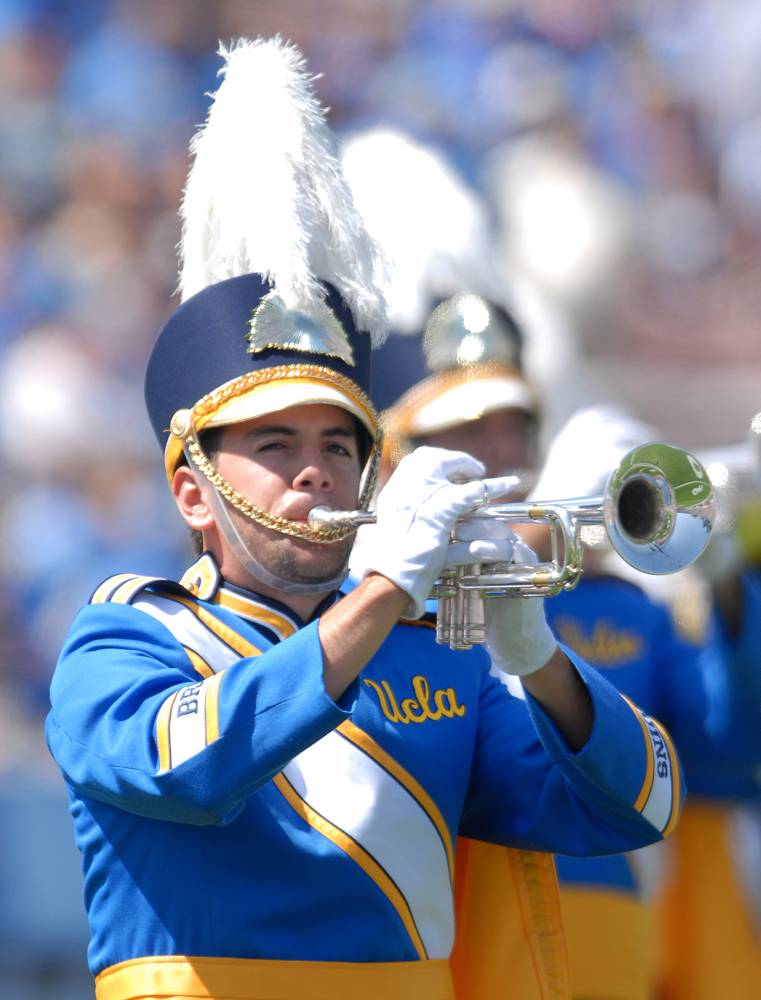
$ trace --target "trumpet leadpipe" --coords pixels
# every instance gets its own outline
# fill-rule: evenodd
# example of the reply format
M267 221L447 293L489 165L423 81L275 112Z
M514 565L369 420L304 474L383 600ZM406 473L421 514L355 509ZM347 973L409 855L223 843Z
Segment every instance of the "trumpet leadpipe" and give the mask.
M377 520L374 512L359 510L348 511L342 510L335 510L326 506L318 505L310 510L307 516L308 523L317 530L348 526L358 527L364 524L374 524Z

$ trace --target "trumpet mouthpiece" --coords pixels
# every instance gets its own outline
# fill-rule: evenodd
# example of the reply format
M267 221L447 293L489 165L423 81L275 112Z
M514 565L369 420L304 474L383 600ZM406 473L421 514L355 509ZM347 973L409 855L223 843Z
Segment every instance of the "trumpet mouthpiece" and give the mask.
M307 516L308 523L313 527L319 529L333 526L336 522L340 522L341 518L335 516L344 513L336 511L324 505L318 505L311 509Z
M336 527L352 526L357 527L363 524L375 523L375 513L362 510L347 511L343 510L335 510L325 505L317 505L308 512L307 519L308 523L318 530L323 529L327 530Z

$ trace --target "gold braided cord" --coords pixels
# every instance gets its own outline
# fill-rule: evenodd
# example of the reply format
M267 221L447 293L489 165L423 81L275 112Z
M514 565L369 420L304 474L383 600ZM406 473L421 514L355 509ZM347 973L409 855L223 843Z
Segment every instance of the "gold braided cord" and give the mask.
M214 413L230 399L243 394L258 385L281 379L310 376L337 386L353 397L367 412L376 429L376 434L372 449L364 485L358 503L359 509L367 509L375 487L382 440L377 414L369 399L352 380L324 366L308 365L290 365L251 372L208 394L199 401L190 412L184 438L189 456L194 465L229 504L253 521L280 533L317 543L326 544L344 540L356 530L352 525L335 525L316 528L303 521L295 521L269 513L239 492L217 470L201 446L196 428L196 421L202 425L204 417Z

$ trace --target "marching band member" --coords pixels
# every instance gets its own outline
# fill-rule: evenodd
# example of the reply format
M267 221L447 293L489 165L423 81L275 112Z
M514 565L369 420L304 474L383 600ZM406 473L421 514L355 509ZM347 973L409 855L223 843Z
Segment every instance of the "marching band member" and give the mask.
M643 586L644 575L628 568L607 544L598 542L585 552L585 574L576 590L558 595L548 606L548 618L557 636L585 657L627 696L647 706L649 711L669 728L683 761L689 795L684 813L689 813L694 794L726 794L738 759L735 752L722 754L727 724L721 692L726 686L726 671L704 596L691 588L688 604L683 598L669 609L651 596ZM604 859L576 859L559 855L556 859L575 996L587 1000L649 1000L660 995L663 963L671 960L659 929L657 904L665 859L648 851ZM601 495L610 471L629 449L657 436L654 431L616 407L590 407L575 413L552 442L532 494L538 498L560 488L574 495ZM660 578L669 587L670 578Z
M458 295L436 307L422 338L390 338L378 353L376 369L386 374L386 383L376 391L397 399L383 414L391 469L400 456L419 445L456 446L482 460L490 475L518 472L528 482L536 460L535 444L540 415L535 395L513 360L507 365L504 358L520 340L509 334L488 300L480 300L492 319L476 332L464 318L477 296ZM547 619L560 638L605 674L618 689L665 722L673 734L688 773L701 791L721 789L717 778L716 733L710 733L712 700L706 682L724 676L717 648L707 638L681 634L668 612L636 585L604 570L591 550L580 586L547 602ZM556 857L574 997L578 1000L644 1000L655 997L658 966L655 914L646 877L653 863L624 854L603 858ZM540 499L601 495L608 474L629 449L655 437L650 430L614 408L592 408L578 413L555 439L532 495ZM469 903L460 924L454 970L466 970L472 983L471 961L496 953L494 907L487 894L505 860L498 850L467 845L467 867L460 890ZM493 980L484 982L479 996L497 996ZM479 364L464 363L463 343ZM521 684L512 678L507 685L519 696ZM463 986L462 996L475 995Z
M756 481L748 491L740 473L710 465L709 474L726 472L734 481L719 497L726 499L722 526L697 564L711 590L717 633L729 679L726 685L724 739L735 749L729 765L718 759L709 786L691 798L667 855L670 859L659 900L659 934L663 942L661 980L665 1000L708 1000L723 995L749 1000L761 995L761 753L757 742L761 724L761 658L758 653L761 624L761 508ZM761 430L756 416L752 436ZM757 450L759 444L751 436L750 448Z
M295 1000L302 997L450 999L453 995L448 959L452 945L454 840L459 833L526 851L596 854L625 851L660 839L674 824L682 796L679 766L665 731L553 638L540 601L501 602L490 620L488 651L454 652L439 648L420 619L427 595L446 562L451 528L458 517L507 489L510 480L485 478L484 465L460 452L423 448L402 462L378 497L376 543L354 591L339 596L352 535L319 533L306 519L313 506L367 506L382 438L369 397L370 341L384 335L383 299L373 282L373 254L331 149L331 138L298 52L278 40L240 41L224 52L224 78L199 136L184 201L182 304L164 326L147 367L146 402L181 518L201 539L204 553L179 582L123 574L101 583L72 626L53 678L46 738L66 781L83 868L91 939L89 954L98 1000L175 997ZM526 700L512 697L490 670L521 675ZM667 745L664 770L648 773L656 740ZM521 547L506 537L494 549L503 560Z

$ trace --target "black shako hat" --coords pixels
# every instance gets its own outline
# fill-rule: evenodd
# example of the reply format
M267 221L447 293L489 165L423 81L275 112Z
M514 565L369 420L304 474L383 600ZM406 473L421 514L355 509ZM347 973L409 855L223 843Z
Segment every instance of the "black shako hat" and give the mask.
M214 96L206 122L191 142L193 160L181 207L180 290L183 302L163 327L148 363L145 384L146 406L155 432L164 449L167 476L170 480L190 441L207 428L244 421L296 405L324 403L340 406L354 415L367 430L374 445L379 441L379 422L369 397L371 347L380 344L386 335L385 299L375 279L383 270L382 258L365 230L340 167L333 140L301 54L294 47L277 38L246 40L221 48L223 82Z
M290 341L280 332L281 345L256 346L256 318L276 301L270 284L259 275L247 274L221 281L198 292L180 306L163 327L148 362L145 380L145 400L152 427L165 453L166 472L170 479L184 451L181 435L172 433L173 417L192 410L197 431L246 420L295 405L321 403L341 406L358 418L375 441L378 431L377 417L369 398L371 347L370 337L355 328L352 313L335 288L325 284L325 307L346 339L340 356L315 349L316 323L311 316L290 311L288 321L297 329Z

